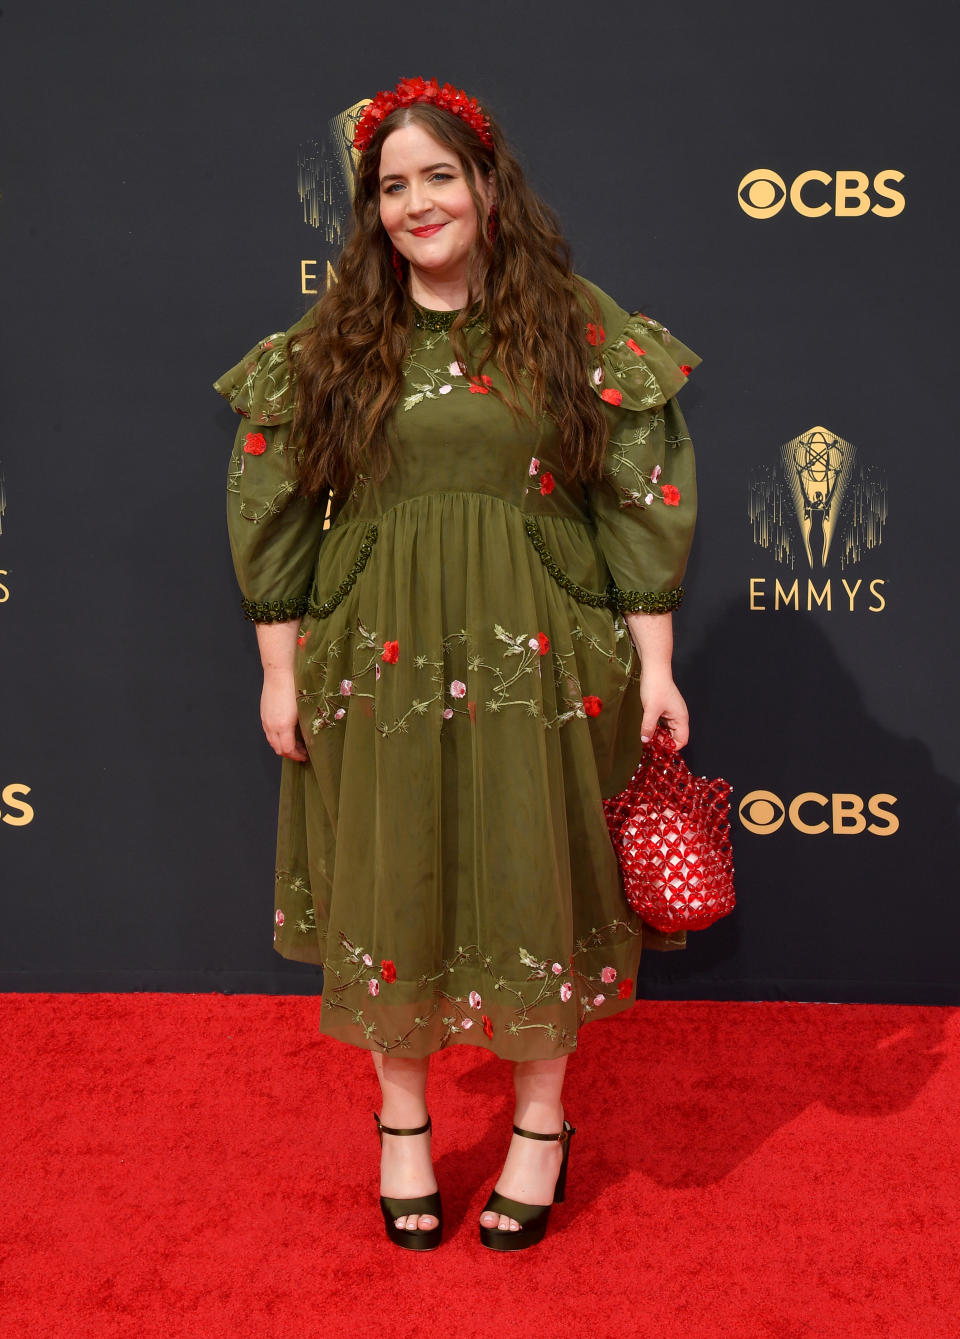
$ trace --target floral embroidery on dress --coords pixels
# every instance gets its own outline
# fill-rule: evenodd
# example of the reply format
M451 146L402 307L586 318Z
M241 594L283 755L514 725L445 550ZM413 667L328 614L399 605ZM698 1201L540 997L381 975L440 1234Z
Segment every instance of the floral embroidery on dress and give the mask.
M418 342L417 347L408 353L403 369L405 382L409 389L402 402L403 411L409 411L424 401L447 395L456 390L467 390L473 394L489 394L494 380L486 373L479 376L469 375L455 360L442 372L431 367L417 356L421 352L430 352L446 337L439 333Z
M381 959L379 975L370 973L372 954L339 931L339 959L324 961L323 1008L346 1010L367 1039L384 1052L410 1048L410 1036L426 1027L439 1012L444 1030L439 1043L439 1050L479 1022L483 1034L492 1041L499 1029L512 1038L528 1030L541 1030L559 1046L569 1050L577 1048L577 1031L589 1014L607 1003L608 996L600 987L614 983L617 970L608 964L592 972L577 968L575 960L617 939L635 938L642 933L641 922L617 919L577 940L567 968L547 957L541 959L521 945L515 950L519 966L527 973L512 982L494 969L493 958L477 944L462 946L441 962L437 971L424 974L408 983L417 993L416 1008L423 1009L404 1032L391 1039L384 1034L378 1014L368 1015L367 1010L384 997L384 988L397 984L399 971L391 959ZM484 997L476 987L463 994L452 993L445 979L466 967L485 976L497 1005L508 1011L507 1020L498 1025L484 1007ZM570 1004L578 993L576 1026L538 1017L537 1010ZM621 982L615 998L619 1001L631 998L634 984L632 977ZM426 1004L419 997L432 986L434 999ZM390 1003L406 1002L393 996Z
M548 728L559 728L576 718L597 717L604 706L599 696L583 693L573 650L559 654L542 631L527 630L516 634L495 623L492 635L503 646L499 663L477 652L475 639L465 630L446 635L433 659L422 652L413 656L414 669L424 672L424 693L414 698L407 710L391 722L374 716L375 727L383 736L408 731L410 720L435 713L443 723L458 715L475 722L478 705L491 714L518 707ZM328 644L326 651L307 657L307 662L325 675L327 665L352 641L354 662L350 677L340 678L335 685L312 692L301 690L297 700L315 710L308 729L313 736L345 719L350 703L359 698L376 703L375 685L381 662L397 664L400 643L393 641L379 642L376 633L367 629L358 618L355 631L349 628ZM621 695L638 675L631 641L622 618L614 617L614 651L580 626L571 627L571 638L595 649L607 664L615 663L620 670L618 691ZM543 711L539 686L544 658L549 656L560 709L550 716ZM469 698L470 684L447 673L446 656L455 647L465 648L468 673L476 676L473 699ZM374 684L370 684L371 669L374 673Z
M636 448L645 448L651 436L663 428L665 420L661 409L634 418L632 425L621 433L611 436L608 448L606 474L620 495L619 507L648 507L658 500L669 506L677 506L681 499L680 491L669 483L657 485L662 473L662 466L656 463L647 474L634 459ZM675 447L683 440L688 440L681 434L666 439L668 447Z

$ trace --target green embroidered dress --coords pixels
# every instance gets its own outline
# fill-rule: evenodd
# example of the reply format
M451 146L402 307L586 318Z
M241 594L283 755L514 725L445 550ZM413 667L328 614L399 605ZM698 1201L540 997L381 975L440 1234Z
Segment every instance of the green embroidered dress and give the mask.
M565 481L555 424L516 418L491 389L502 384L497 368L460 370L447 335L454 314L415 310L390 470L381 486L362 480L327 508L299 497L289 433L293 399L283 349L313 318L263 340L214 385L242 417L228 472L228 520L232 552L248 618L258 621L300 619L295 672L307 764L282 760L274 938L278 953L325 969L319 1031L359 1047L421 1056L453 1043L476 1044L512 1060L554 1057L575 1049L580 1025L631 1007L642 947L684 948L685 935L658 935L633 915L625 899L600 800L625 786L641 754L639 667L623 615L628 610L663 611L678 606L697 504L692 446L674 396L700 359L652 318L626 312L595 287L603 316L599 328L585 318L585 336L596 352L595 386L613 425L604 480L586 487ZM471 356L483 345L483 322L466 331Z

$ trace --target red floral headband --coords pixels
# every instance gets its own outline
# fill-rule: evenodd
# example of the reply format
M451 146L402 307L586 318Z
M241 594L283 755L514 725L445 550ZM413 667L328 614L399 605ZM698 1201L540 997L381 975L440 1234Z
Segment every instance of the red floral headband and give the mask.
M488 120L476 100L449 84L439 85L436 79L425 80L421 77L401 79L394 90L379 91L365 107L358 121L352 147L360 154L365 151L379 126L386 116L397 108L419 102L428 103L442 108L457 116L473 129L488 150L493 150L493 141Z

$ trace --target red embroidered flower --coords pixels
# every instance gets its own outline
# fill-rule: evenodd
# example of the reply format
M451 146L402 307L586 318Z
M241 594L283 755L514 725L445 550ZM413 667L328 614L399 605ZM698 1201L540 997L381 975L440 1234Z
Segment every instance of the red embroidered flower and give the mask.
M555 484L554 478L551 472L545 471L541 477L540 490L541 495L548 495L553 491Z
M266 451L267 447L266 439L262 433L259 432L255 433L247 433L244 439L244 444L243 448L244 452L253 455L261 455Z
M693 370L690 365L681 365L679 369L684 376L689 376Z
M633 979L623 979L618 986L618 999L622 1000L631 997L634 989L634 983Z
M297 641L298 646L302 647L305 646L309 633L307 634L302 634L298 636Z
M547 654L550 649L550 642L548 637L542 632L538 632L537 636L539 644L539 653L541 656Z
M598 697L594 695L587 695L582 698L584 709L588 717L595 717L600 714L602 707L602 700Z
M588 343L592 346L605 342L605 332L603 327L591 322L587 324L587 337Z
M607 388L600 393L600 398L611 405L617 406L621 405L623 398L622 393L618 390L614 388Z
M273 348L273 340L268 339L263 342L263 349Z
M395 965L392 960L381 960L381 976L385 983L394 983L397 978L397 973Z
M473 393L485 394L489 393L489 389L493 384L492 378L488 375L484 374L480 377L471 377L470 392Z
M468 701L468 712L471 723L476 724L476 701Z
M637 344L631 337L626 340L626 346L639 356L645 356L646 351Z
M392 641L385 641L381 659L386 663L393 664L398 663L399 649L399 643L396 639Z
M493 1038L493 1025L491 1019L486 1014L482 1014L482 1026L484 1034L489 1038Z
M665 504L669 506L676 506L680 503L681 493L675 486L669 484L664 484L661 488L662 499Z

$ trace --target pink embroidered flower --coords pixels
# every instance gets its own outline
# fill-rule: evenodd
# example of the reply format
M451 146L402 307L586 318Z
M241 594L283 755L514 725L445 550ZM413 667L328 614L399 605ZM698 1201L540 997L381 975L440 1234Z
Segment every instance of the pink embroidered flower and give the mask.
M587 341L592 347L605 342L605 332L602 326L589 322L587 326Z
M646 351L637 344L631 337L626 340L626 346L639 356L645 356Z
M473 1020L466 1016L461 1019L460 1025L462 1029L467 1030L473 1026Z
M595 717L599 715L602 709L602 700L598 697L594 695L587 695L582 698L585 713L589 717Z
M652 482L657 482L659 479L662 472L662 467L658 464L653 467L651 474L651 478Z
M340 681L339 690L340 695L345 696L351 695L353 686L352 680L344 679Z
M538 473L540 466L540 461L537 457L532 457L530 462L529 471L529 475L532 477Z
M368 953L364 953L362 959L363 963L368 967L371 967L373 963L372 956Z
M627 999L632 995L634 988L634 982L632 978L622 980L618 987L618 999Z
M383 652L381 658L385 663L394 664L398 662L399 652L399 643L396 639L391 641L385 641Z
M450 376L459 376L463 375L463 370L457 361L452 361L447 369Z
M452 696L461 700L466 694L466 685L461 681L455 680L451 682L449 691Z
M395 982L397 978L397 971L393 960L381 960L381 975L384 982L389 983Z
M378 996L380 989L379 981L375 978L370 978L368 982L368 993L372 996Z
M540 491L541 495L549 495L553 491L555 484L554 477L549 471L545 471L541 478Z
M542 656L547 654L550 649L550 642L548 637L542 632L538 632L539 654Z
M654 500L654 495L651 493L647 493L644 498L644 503L648 506L652 504Z
M605 998L606 998L604 994L597 994L593 999L592 1003L594 1007L598 1008L605 1003Z
M449 393L452 391L452 387L448 384L442 384L438 389L438 395L444 395Z
M493 1036L493 1025L491 1020L485 1013L482 1017L482 1026L484 1034L491 1040Z
M572 983L566 982L561 985L560 992L560 997L563 1002L567 1002L571 999L573 992Z
M454 713L453 708L448 707L443 710L442 715L444 719L449 719L453 717Z
M562 974L563 968L561 964L557 962L554 962L551 969L554 975L558 975Z
M661 489L662 501L669 506L678 506L681 498L680 492L675 486L668 484L664 484Z
M598 366L593 373L593 380L596 385L602 384L604 377L604 372L602 367Z
M381 667L379 663L375 664L375 679L379 680L381 676Z
M528 647L532 650L536 650L539 651L539 642L537 638L530 638L527 643Z
M469 995L469 1003L471 1008L478 1009L482 1006L482 998L479 992L472 990Z
M243 451L248 454L255 455L261 455L266 451L267 447L266 439L262 433L247 433L244 439Z
M679 369L683 375L689 377L693 369L690 365L681 365Z
M284 923L285 917L284 913L281 909L277 909L275 915L275 920L277 925L281 927Z
M335 711L334 715L334 719L339 720L343 718L346 713L346 708L340 707Z
M601 972L601 980L605 983L612 983L616 978L617 974L616 969L611 966L605 966Z
M621 392L614 388L607 388L600 393L600 398L606 402L614 406L618 406L622 404L623 397Z

